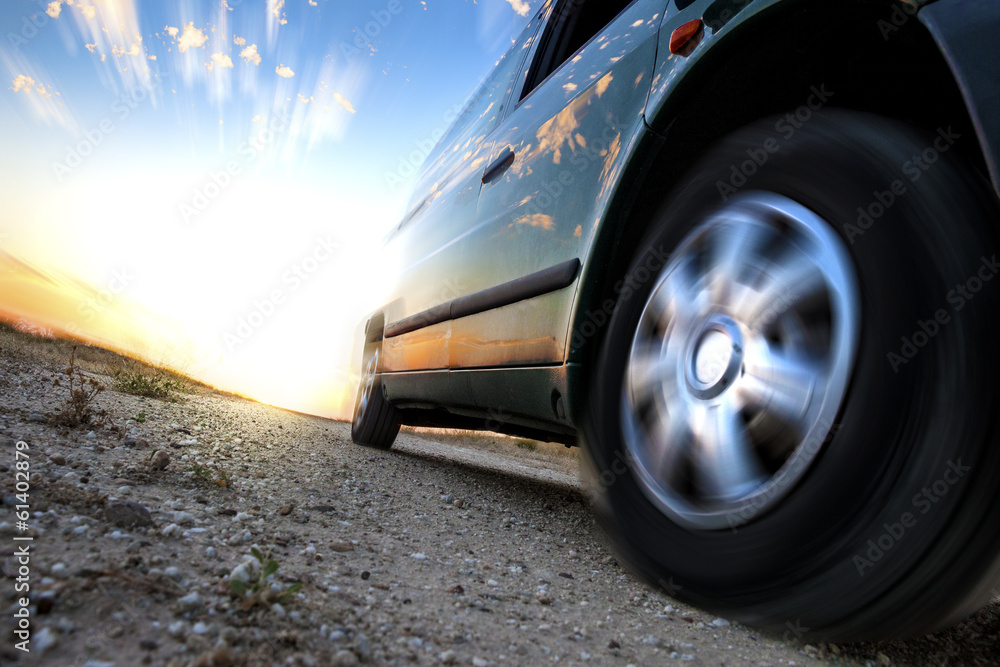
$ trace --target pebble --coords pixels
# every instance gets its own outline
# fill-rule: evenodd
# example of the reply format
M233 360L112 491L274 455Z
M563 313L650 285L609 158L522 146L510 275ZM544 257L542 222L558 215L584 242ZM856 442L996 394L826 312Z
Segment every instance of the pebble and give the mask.
M712 626L719 627L728 627L732 624L728 620L721 618L715 618L711 623Z
M292 512L294 508L293 504L289 503L281 506L278 510L278 514L282 516L287 516Z
M181 534L183 531L183 529L175 523L171 523L164 527L160 532L161 536L168 537Z
M116 525L122 527L146 526L153 525L152 517L149 510L139 503L132 501L125 501L123 502L113 502L109 504L105 510L105 519Z
M271 607L272 612L274 612L279 618L283 618L286 616L286 612L283 606L279 603L274 603Z
M473 658L472 663L474 667L488 667L489 663L488 661L477 656Z
M55 578L60 579L66 579L69 575L69 571L66 565L60 562L53 564L50 570L50 575Z
M182 511L175 511L172 515L172 520L173 522L182 526L193 525L195 522L195 518L193 514Z
M40 413L31 413L28 418L29 422L40 423L48 423L49 419L44 415Z
M187 610L194 609L202 605L203 599L199 593L195 591L179 599L178 602L182 609Z
M163 450L158 450L153 456L149 463L149 467L154 470L164 470L169 464L171 459L169 454Z
M199 620L192 628L192 632L197 635L203 635L207 634L210 630L210 626L203 622Z
M352 651L341 649L333 657L332 665L336 667L351 667L359 664L359 661L356 655Z
M66 461L65 457L59 454L54 454L49 457L51 462L57 465L65 465Z
M177 638L183 636L186 627L186 623L182 620L178 620L171 623L168 627L167 631L170 636Z
M41 654L53 647L57 644L57 638L50 628L46 627L36 633L31 637L32 643L31 648Z
M425 560L429 557L426 555L422 553L418 552L417 553L413 553L412 552L411 557L417 560Z

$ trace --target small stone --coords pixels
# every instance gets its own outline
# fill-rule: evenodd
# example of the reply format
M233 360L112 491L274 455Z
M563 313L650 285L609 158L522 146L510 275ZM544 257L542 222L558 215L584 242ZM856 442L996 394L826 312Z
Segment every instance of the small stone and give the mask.
M284 618L286 616L286 612L283 606L279 603L275 603L271 606L271 610L280 618Z
M661 645L661 641L659 638L652 635L649 635L642 640L642 643L647 646L658 647Z
M339 667L352 667L359 664L359 661L356 655L351 651L345 649L341 649L333 656L332 665Z
M453 650L448 650L439 654L438 658L441 663L445 665L451 665L457 663L457 653Z
M126 528L138 526L148 526L153 524L152 517L148 509L139 503L131 501L125 501L123 502L113 502L109 504L105 510L105 516L106 520L115 525Z
M179 525L184 526L194 525L195 521L195 517L190 513L182 511L175 511L172 515L173 522Z
M610 640L607 647L612 650L616 649L620 649L621 647L619 642L615 640Z
M57 638L50 628L46 627L35 633L32 639L32 649L41 654L55 646L57 642Z
M183 636L186 626L186 622L179 620L174 622L170 623L167 630L169 635L175 638Z
M181 527L174 523L171 523L164 527L160 532L161 536L168 537L176 535L180 535L183 531Z
M282 516L286 516L290 514L294 509L294 505L290 503L283 505L278 509L278 514Z
M721 618L715 618L711 623L712 626L719 627L728 627L732 624L728 620Z
M60 562L58 562L51 566L50 570L50 574L53 578L60 579L65 579L69 577L69 571L66 565Z
M44 415L40 413L30 413L28 419L30 422L39 423L48 423L49 419Z
M884 653L881 652L877 654L877 658L880 664L885 665L891 665L892 663L891 659Z
M324 513L328 513L335 512L336 508L332 506L328 505L319 505L308 508L313 511Z
M464 500L462 499L456 499L452 503L454 507L461 509L464 505Z
M474 667L488 667L489 663L488 661L477 656L473 658L472 663Z
M340 553L345 553L353 551L354 547L351 543L347 542L342 542L338 541L330 544L329 547L332 551Z
M205 623L199 620L192 628L192 632L197 635L204 635L209 633L210 627Z
M139 642L139 646L141 650L148 651L155 651L159 646L157 642L152 639L144 639Z
M66 461L65 457L60 454L54 454L49 457L51 462L57 465L65 465Z
M412 552L411 557L417 560L425 560L429 557L426 555L422 553L418 552L417 553L413 553Z
M574 576L570 573L565 572L561 572L557 574L560 577L572 580L574 579Z
M192 610L201 606L203 602L201 595L196 591L195 591L179 599L178 602L181 608L185 610Z
M163 450L158 450L153 456L149 463L149 467L154 470L163 470L168 466L171 460L169 454Z
M366 571L362 571L361 576L362 580L367 580L370 578L371 574L369 571L365 570Z
M441 495L441 500L446 503L452 503L454 502L454 498L451 494Z
M462 595L465 591L463 586L459 584L449 588L448 593L456 595Z

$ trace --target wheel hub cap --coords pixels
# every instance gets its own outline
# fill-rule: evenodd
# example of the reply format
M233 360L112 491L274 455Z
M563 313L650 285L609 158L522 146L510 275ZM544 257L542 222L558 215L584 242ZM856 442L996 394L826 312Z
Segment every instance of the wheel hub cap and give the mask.
M855 359L860 328L858 292L851 259L843 242L826 221L791 199L768 193L750 193L734 198L695 227L674 252L668 265L657 276L636 328L627 363L621 405L623 435L632 470L646 496L673 521L694 529L721 529L751 522L775 507L803 478L826 441L842 404Z

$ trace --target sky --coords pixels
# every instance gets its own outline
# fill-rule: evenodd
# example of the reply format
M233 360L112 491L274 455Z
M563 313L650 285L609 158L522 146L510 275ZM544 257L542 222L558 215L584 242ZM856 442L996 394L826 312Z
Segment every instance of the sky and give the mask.
M218 387L284 407L325 416L349 416L360 364L353 338L392 269L377 262L381 239L404 214L417 167L458 110L525 25L542 0L221 0L212 2L131 0L3 1L0 12L0 314L28 330L69 334L180 370Z

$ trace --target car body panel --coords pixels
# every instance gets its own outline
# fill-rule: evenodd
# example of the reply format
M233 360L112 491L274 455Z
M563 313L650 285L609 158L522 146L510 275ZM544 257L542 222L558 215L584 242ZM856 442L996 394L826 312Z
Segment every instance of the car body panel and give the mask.
M639 131L657 47L656 36L663 0L636 0L514 107L494 133L492 161L500 158L502 151L513 150L514 161L502 176L482 188L475 231L462 240L467 254L478 260L460 280L472 290L486 289L581 256L587 248L619 172L621 148ZM575 284L558 295L544 296L453 322L451 368L564 362ZM546 13L556 11L551 3Z
M1000 23L1000 3L971 0L940 0L919 13L918 17L931 33L955 76L973 121L995 191L1000 195L1000 58L997 54L997 27Z

